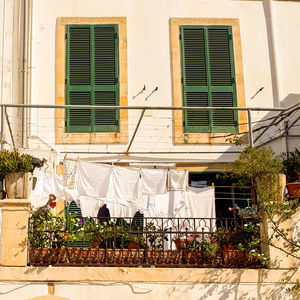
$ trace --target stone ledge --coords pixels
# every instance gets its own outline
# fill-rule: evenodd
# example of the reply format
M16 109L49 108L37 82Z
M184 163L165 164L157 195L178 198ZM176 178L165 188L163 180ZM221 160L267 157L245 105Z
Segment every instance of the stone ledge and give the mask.
M39 282L70 282L111 281L134 282L182 282L205 283L276 283L280 282L289 283L295 283L297 278L300 278L300 270L296 269L279 269L275 270L263 269L212 269L180 268L151 268L93 267L6 267L0 266L0 281L16 281L20 282L24 281Z
M30 210L31 204L29 200L27 199L2 199L4 200L0 200L0 208L1 206L3 210L14 210L12 211L19 210Z

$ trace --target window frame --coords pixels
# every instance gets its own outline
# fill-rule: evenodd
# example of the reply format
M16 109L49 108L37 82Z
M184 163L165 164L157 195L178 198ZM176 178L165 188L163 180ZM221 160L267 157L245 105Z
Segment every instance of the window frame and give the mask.
M127 23L125 17L101 17L103 18L92 17L88 18L84 17L63 17L57 18L56 57L56 105L65 105L67 100L66 95L66 85L65 83L67 63L66 54L67 54L66 43L66 29L68 25L75 26L75 25L84 26L98 25L100 26L107 25L118 26L118 49L117 49L119 57L118 61L119 75L118 79L119 89L119 94L117 98L120 106L127 106L128 104L127 53ZM128 111L124 109L119 110L119 115L118 130L114 131L74 132L68 132L66 128L66 109L56 109L56 144L113 144L115 143L124 144L128 143Z
M171 18L170 21L172 69L173 106L179 107L183 107L182 66L181 48L180 31L181 26L230 26L232 29L234 63L235 67L236 99L236 107L245 107L245 96L243 72L241 42L239 24L239 19L201 18ZM218 132L185 132L183 123L184 119L184 111L173 111L174 125L174 144L188 144L207 143L211 144L215 143L222 144L226 144L230 142ZM237 131L241 133L247 131L247 119L246 112L242 111L237 112L239 125Z

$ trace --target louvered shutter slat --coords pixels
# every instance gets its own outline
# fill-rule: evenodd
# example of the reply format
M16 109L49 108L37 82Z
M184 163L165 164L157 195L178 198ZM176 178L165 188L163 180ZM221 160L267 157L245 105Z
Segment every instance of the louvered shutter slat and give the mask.
M90 28L83 28L71 27L69 35L69 76L71 85L90 85Z
M207 84L206 65L205 52L204 29L183 29L184 47L185 83L188 86L206 86Z
M231 63L229 42L228 33L228 29L208 29L209 56L210 68L210 78L212 86L231 86L232 84Z
M116 76L115 71L115 32L114 27L106 27L100 26L102 27L94 27L94 35L95 69L95 85L114 85Z
M189 127L196 126L204 126L208 128L209 126L209 118L208 111L205 111L187 110L187 124L185 124ZM192 107L201 106L205 107L208 106L208 97L207 93L200 93L196 92L190 93L188 92L186 96L186 105Z

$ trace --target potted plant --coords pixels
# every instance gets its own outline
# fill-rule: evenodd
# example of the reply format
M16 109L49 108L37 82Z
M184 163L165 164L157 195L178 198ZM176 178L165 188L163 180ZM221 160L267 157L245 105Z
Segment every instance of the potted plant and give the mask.
M13 199L25 199L29 197L30 190L29 183L29 173L33 171L36 166L41 166L44 162L31 156L27 154L20 154L19 152L15 151L12 152L4 149L0 151L0 180L3 180L5 177L5 185L7 197Z
M162 265L179 264L181 259L182 255L181 251L176 250L164 249L164 244L163 246L164 241L168 241L167 233L169 229L167 227L163 228L162 226L157 225L153 222L148 222L145 228L145 238L147 246L145 252L146 259L146 263L150 265Z
M30 263L33 265L62 265L66 264L67 260L66 255L66 249L68 242L71 238L65 231L65 219L64 217L52 214L49 209L45 209L41 210L30 219L30 225L29 238L30 246L29 251Z
M287 186L289 197L290 199L299 198L300 198L300 151L296 148L294 152L290 152L284 155L283 154L283 159L284 173L286 174L287 182L288 182L286 186Z

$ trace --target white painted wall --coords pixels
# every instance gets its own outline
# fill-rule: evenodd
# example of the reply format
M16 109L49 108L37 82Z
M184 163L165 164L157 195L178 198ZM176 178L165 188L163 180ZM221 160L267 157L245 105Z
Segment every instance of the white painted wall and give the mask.
M211 0L154 0L150 1L138 0L84 0L34 0L33 39L32 51L33 58L32 73L32 104L55 104L56 26L57 17L127 17L128 83L128 105L172 105L171 69L169 19L173 17L196 18L238 18L240 23L246 103L250 107L273 107L274 79L272 82L271 48L268 22L270 18L267 12L267 5L265 1ZM288 106L292 103L299 102L300 86L297 72L300 68L300 56L298 55L300 30L300 3L295 2L277 1L273 3L276 49L278 56L278 68L280 87L281 105ZM152 115L144 117L132 147L130 151L171 151L175 152L216 151L240 151L240 147L224 145L173 145L172 112L152 111ZM51 144L55 144L55 115L53 110L47 109L39 110L33 109L31 120L32 135L38 135L48 140ZM238 154L210 154L155 155L151 157L184 160L182 159L225 162L234 160ZM128 145L57 145L61 151L125 151ZM129 138L134 131L140 111L129 111ZM160 89L146 101L144 99L157 85ZM133 96L139 92L145 83L147 90L133 100ZM253 120L259 120L267 113L254 113ZM278 142L275 146L278 152L284 151L283 144ZM11 99L9 88L5 89L5 99ZM4 61L6 61L9 50L6 41ZM251 100L251 98L261 86L265 88ZM43 148L42 145L31 144L32 149ZM298 144L294 138L291 142L291 148ZM10 81L9 72L5 76L5 82ZM11 116L16 117L15 112L11 108ZM7 4L13 1L7 0ZM15 134L20 133L16 129Z

